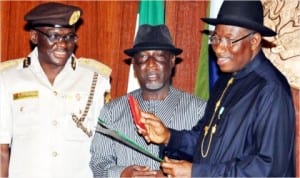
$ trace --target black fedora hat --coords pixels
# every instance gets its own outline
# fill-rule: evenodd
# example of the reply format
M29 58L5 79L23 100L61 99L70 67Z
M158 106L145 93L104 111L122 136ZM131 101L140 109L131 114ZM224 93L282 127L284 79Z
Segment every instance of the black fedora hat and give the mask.
M262 3L259 1L227 1L225 0L221 6L220 10L216 19L214 18L201 18L203 21L209 24L214 25L220 24L237 26L253 30L257 32L261 33L262 36L272 36L276 35L276 32L275 32L269 28L264 26L263 22L264 20Z
M182 51L182 49L176 48L173 43L170 33L167 26L165 25L158 25L154 26L146 24L140 26L139 27L135 40L133 48L128 49L124 50L124 53L132 57L137 52L145 50L166 50L171 52L176 55L180 54Z

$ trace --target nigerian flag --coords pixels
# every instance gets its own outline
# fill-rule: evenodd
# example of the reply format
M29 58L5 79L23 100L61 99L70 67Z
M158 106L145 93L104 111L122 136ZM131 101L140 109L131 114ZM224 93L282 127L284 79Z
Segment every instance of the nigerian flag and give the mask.
M164 0L140 0L139 3L139 11L137 15L136 28L135 33L136 35L139 25L146 24L155 25L164 24L165 20ZM127 93L134 90L140 87L136 77L134 75L133 67L134 66L130 65Z
M201 44L200 54L196 80L195 85L195 89L194 94L206 100L208 100L210 91L218 77L218 68L214 60L215 57L210 46L209 45L208 35L207 34L203 34ZM210 1L208 5L207 13L207 17L214 18L216 18L221 5L223 1L224 0L221 0L217 1ZM210 31L214 29L214 26L211 26L206 24L204 29L209 29Z
M164 3L164 1L162 0L156 0L152 1L146 0L140 0L139 5L139 12L138 14L139 18L138 23L139 25L146 24L155 25L164 24L165 22Z

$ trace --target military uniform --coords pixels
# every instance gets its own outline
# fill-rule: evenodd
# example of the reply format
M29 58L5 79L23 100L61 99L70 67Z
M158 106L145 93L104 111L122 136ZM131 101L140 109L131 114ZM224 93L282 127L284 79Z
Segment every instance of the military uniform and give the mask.
M89 150L91 142L92 136L90 135L95 129L99 112L104 103L104 93L110 89L109 76L112 69L100 63L90 59L75 59L75 56L70 57L64 68L58 75L51 86L39 63L37 57L37 49L34 49L29 58L19 59L1 63L0 68L0 103L1 107L0 118L0 144L11 144L11 157L9 169L9 177L26 177L35 178L73 177L87 178L92 176L89 166L90 154ZM86 107L91 104L84 118L78 122L85 113ZM91 96L93 101L88 101Z
M91 141L94 133L97 122L98 114L104 103L104 94L110 90L110 78L111 69L107 66L95 60L82 58L76 59L73 53L68 55L64 67L57 75L54 80L50 82L48 77L42 68L38 55L50 55L43 50L48 47L44 44L30 39L37 46L28 57L15 60L10 60L0 64L0 143L6 147L8 143L11 149L8 176L11 178L90 178L93 176L89 166ZM52 2L41 4L30 11L25 15L25 20L28 22L27 27L46 38L49 46L58 48L58 43L63 43L75 46L77 35L65 35L43 32L40 27L56 28L59 32L61 28L68 28L75 32L75 24L79 21L82 11L79 7ZM45 58L41 58L41 62L44 62ZM8 163L3 161L5 166ZM7 156L7 151L3 155Z

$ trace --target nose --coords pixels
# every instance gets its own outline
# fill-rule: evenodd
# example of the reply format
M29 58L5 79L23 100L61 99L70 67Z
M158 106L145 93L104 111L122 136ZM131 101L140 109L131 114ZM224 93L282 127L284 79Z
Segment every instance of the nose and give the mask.
M66 38L60 37L58 41L55 43L59 46L60 46L64 47L68 45L67 44L68 42L64 39Z
M227 45L226 47L225 43L220 42L222 43L212 45L212 48L216 54L220 54L225 52L227 49Z
M146 62L146 65L150 67L152 67L156 66L156 60L154 56L149 56Z

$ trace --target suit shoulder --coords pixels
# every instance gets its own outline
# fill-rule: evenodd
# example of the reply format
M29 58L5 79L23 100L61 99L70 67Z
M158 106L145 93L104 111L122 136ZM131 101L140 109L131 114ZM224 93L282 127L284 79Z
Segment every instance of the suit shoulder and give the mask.
M26 58L23 57L23 58L14 59L5 61L4 62L0 62L0 71L4 71L12 68L19 68L17 67L22 66L23 63Z
M88 58L84 58L82 57L78 59L78 64L83 67L88 68L98 73L103 76L108 78L111 75L112 69L108 66L94 59Z

